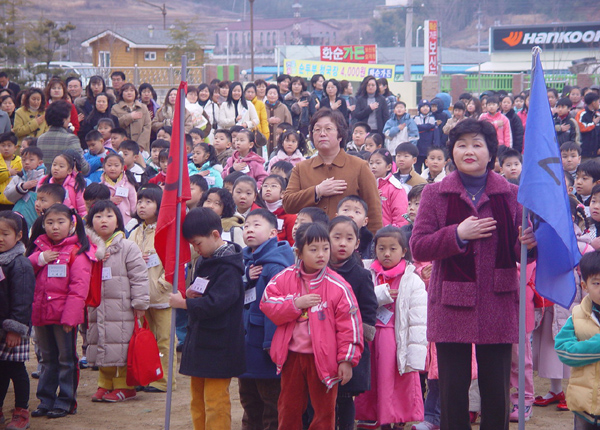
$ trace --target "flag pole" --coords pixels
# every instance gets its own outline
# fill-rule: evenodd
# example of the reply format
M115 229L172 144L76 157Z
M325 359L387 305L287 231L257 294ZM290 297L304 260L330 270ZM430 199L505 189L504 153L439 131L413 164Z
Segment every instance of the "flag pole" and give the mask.
M525 353L526 331L526 310L527 256L527 246L521 243L520 279L519 306L519 333L518 356L518 430L525 430L525 405L524 401L525 383ZM523 231L528 225L528 211L524 206L521 225Z
M176 231L175 244L176 253L175 258L175 269L173 281L173 293L178 294L179 276L181 231L182 181L182 174L184 166L185 150L185 137L184 128L186 95L182 87L180 97L179 116L178 120L180 133L179 134L178 151L179 175L177 183ZM165 423L164 430L170 430L170 421L172 397L173 372L174 360L174 342L176 334L176 313L174 309L171 309L171 324L169 342L169 356ZM186 73L187 69L187 56L182 54L181 61L181 81L185 82L187 79Z

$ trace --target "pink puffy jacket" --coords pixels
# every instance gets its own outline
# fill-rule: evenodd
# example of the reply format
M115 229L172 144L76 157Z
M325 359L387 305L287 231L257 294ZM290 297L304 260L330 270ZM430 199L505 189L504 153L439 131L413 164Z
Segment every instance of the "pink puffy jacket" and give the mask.
M259 190L263 181L268 175L264 168L265 160L255 152L251 151L244 157L242 157L237 149L227 161L222 173L222 177L225 178L230 173L230 170L235 162L245 162L249 168L249 172L243 172L256 180Z
M94 259L95 245L90 245L91 249L87 252L75 256L75 260L71 262L71 251L78 243L78 237L74 235L68 237L58 244L54 245L46 235L41 235L34 241L37 248L29 257L36 275L36 285L32 313L32 322L34 326L41 326L53 324L75 326L84 322L84 308L90 284L92 261ZM48 264L41 266L39 262L39 255L45 251L59 251L59 258L51 264L66 264L66 277L48 277Z
M399 180L390 173L389 175L384 178L378 178L377 180L378 188L382 206L382 220L383 226L392 225L398 227L408 224L408 221L402 216L407 213L408 205L407 193L406 192Z
M310 293L321 295L321 304L311 308L309 312L309 325L316 366L319 378L329 389L339 382L338 371L338 363L345 361L350 362L353 367L358 364L364 347L363 343L362 320L352 288L343 278L332 270L326 267L309 284ZM294 299L303 295L303 287L298 265L283 270L269 282L261 299L260 308L277 327L271 343L271 357L277 367L277 373L280 373L288 356L289 346L297 320L302 312L295 306Z
M71 208L76 210L80 217L84 218L87 214L87 210L83 196L83 190L76 191L76 187L75 174L73 173L66 177L62 185L66 192L64 203L67 207ZM50 176L49 183L55 183L54 178L51 177L51 175L45 175L47 176L42 177L38 183L38 187L44 184L48 176Z

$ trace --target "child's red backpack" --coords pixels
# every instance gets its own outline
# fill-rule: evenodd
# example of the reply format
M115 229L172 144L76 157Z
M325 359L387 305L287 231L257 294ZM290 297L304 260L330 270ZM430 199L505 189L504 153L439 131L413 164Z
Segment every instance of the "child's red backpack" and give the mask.
M163 371L156 339L148 327L148 321L144 318L143 327L138 319L136 318L133 334L129 343L127 363L127 372L126 383L130 386L145 386L163 377Z

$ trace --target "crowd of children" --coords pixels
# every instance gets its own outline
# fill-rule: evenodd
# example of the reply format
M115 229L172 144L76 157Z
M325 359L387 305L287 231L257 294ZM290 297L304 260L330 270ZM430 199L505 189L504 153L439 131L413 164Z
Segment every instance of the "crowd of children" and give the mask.
M494 170L516 186L520 179L528 98L487 93L480 100L465 93L449 115L443 97L420 101L414 118L407 111L407 104L386 93L385 100L392 110L387 122L375 128L372 119L358 121L347 111L352 130L344 150L366 162L377 184L384 227L375 232L367 229L369 208L364 198L350 194L341 199L331 220L319 207L305 207L296 214L287 214L282 202L293 168L316 153L305 130L279 120L265 129L251 127L262 84L253 87L251 104L239 99L239 83L230 84L220 115L216 98L210 116L204 87L186 100L190 123L185 138L191 194L182 232L194 251L194 260L188 267L186 296L173 293L155 249L155 234L169 163L172 107L152 116L152 143L145 144L129 124L142 119L134 111L125 119L111 115L112 94L96 93L80 132L84 156L68 149L57 154L46 172L43 149L36 145L35 133L25 133L20 126L0 137L0 407L12 379L16 406L7 430L28 428L30 417L60 418L76 412L79 367L98 369L98 387L91 402L119 402L137 397L137 392L166 393L169 355L173 353L173 372L177 371L177 354L169 350L172 312L176 312L180 373L191 377L191 414L195 429L231 427L230 380L238 377L243 429L353 429L357 420L360 428L394 429L412 421L414 430L440 429L436 347L426 339L427 287L433 268L430 262L414 261L408 245L424 188L441 181L455 168L444 145L450 131L468 116L493 124L500 145ZM584 397L596 375L594 345L600 307L599 272L600 180L598 95L594 89L584 92L576 107L571 99L554 97L553 113L566 181L572 195L573 224L585 256L580 273L585 297L568 320L568 311L534 298L534 265L527 268L530 285L531 348L527 350L526 418L532 417L533 405L575 410L577 421L598 427L600 411ZM134 326L145 319L156 339L165 376L143 388L127 383L127 352ZM281 86L270 86L271 104L283 111L291 98L291 123L309 123L297 115L305 108ZM29 412L29 379L25 367L32 337L39 365L36 408ZM532 370L552 382L549 393L534 398ZM566 401L561 382L570 372L560 361L575 367ZM219 129L216 118L230 120L233 126ZM83 336L82 358L77 353L78 332ZM41 94L31 89L29 109ZM519 416L514 395L511 421ZM138 108L141 113L150 103L143 98ZM272 152L263 151L267 137L272 144ZM473 421L480 408L472 404ZM119 100L127 102L124 86ZM90 167L83 176L82 162ZM229 119L227 108L238 116ZM476 380L471 393L477 398Z

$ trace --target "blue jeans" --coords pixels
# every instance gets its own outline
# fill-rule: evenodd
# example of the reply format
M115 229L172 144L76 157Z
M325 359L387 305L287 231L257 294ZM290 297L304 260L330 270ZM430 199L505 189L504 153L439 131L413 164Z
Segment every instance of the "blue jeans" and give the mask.
M186 309L176 309L176 334L179 345L183 345L187 332L188 317Z
M439 427L440 423L440 419L441 409L440 402L439 379L428 379L427 384L428 390L424 405L424 420Z
M50 410L60 408L74 414L77 408L76 395L79 379L78 357L76 351L77 328L73 328L69 333L64 332L62 325L48 325L35 327L41 354L42 369L36 395L40 402L39 408ZM56 389L60 388L57 396Z

